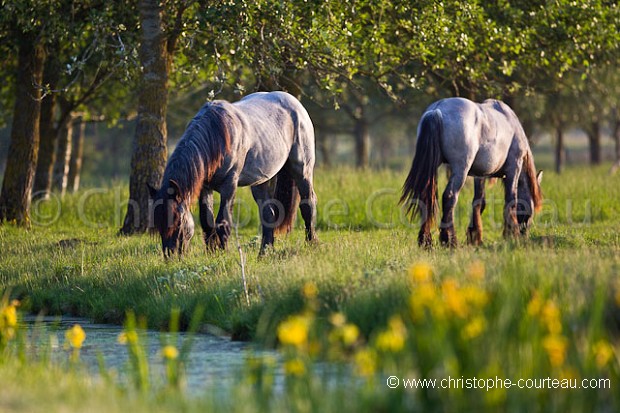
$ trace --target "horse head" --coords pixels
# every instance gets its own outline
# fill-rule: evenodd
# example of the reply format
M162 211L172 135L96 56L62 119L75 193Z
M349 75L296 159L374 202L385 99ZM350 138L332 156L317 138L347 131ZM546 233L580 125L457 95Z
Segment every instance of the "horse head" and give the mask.
M154 227L160 234L162 241L162 251L165 258L169 258L175 253L182 254L193 236L194 232L194 221L189 206L189 200L183 196L179 186L177 182L171 179L164 183L160 189L156 189L148 185L150 196L153 201L153 221Z
M529 180L527 177L526 173L521 173L518 182L517 205L517 220L521 234L525 235L528 233L536 207L534 198L533 198ZM542 179L543 172L540 170L536 176L536 183L539 187Z

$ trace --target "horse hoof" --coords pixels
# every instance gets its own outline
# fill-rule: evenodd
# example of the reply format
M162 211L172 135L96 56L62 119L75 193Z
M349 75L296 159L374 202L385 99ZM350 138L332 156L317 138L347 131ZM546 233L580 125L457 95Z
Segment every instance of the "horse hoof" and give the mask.
M318 238L316 235L312 234L313 235L308 236L306 240L308 244L313 245L319 245L320 243Z
M454 248L457 246L457 242L456 235L454 231L454 228L450 227L450 228L440 230L440 241L441 245L445 247Z
M231 229L230 225L227 221L223 221L217 225L216 230L217 235L219 240L219 245L221 249L225 249L227 245L227 243L231 233Z
M480 246L483 244L482 239L481 233L477 231L469 229L468 228L467 235L467 244L469 245L476 246Z

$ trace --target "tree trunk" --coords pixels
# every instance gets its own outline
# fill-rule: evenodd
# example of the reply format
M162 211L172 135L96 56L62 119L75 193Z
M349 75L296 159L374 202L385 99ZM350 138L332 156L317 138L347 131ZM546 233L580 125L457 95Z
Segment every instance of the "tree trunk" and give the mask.
M620 164L620 117L616 117L614 124L613 139L614 139L615 147L615 164Z
M356 166L359 168L366 168L369 166L370 152L370 139L368 122L367 121L363 114L361 116L355 119L354 133L356 152Z
M72 149L73 123L71 117L62 125L60 125L60 130L58 135L58 139L56 155L56 160L53 171L53 189L59 193L62 198L65 195L67 187L68 178Z
M564 167L565 160L564 139L563 130L563 126L561 122L556 124L555 131L556 135L555 150L555 171L559 174L561 173Z
M125 218L120 233L126 235L145 232L149 223L149 194L147 183L156 187L160 186L167 158L167 136L166 123L168 74L170 66L170 61L162 18L162 11L158 0L140 0L139 5L142 38L139 55L143 71L138 100L138 112L136 129L134 137L130 179L130 197Z
M615 174L620 167L620 107L616 107L614 111L612 112L614 117L613 120L614 129L613 127L612 137L614 141L615 147L615 155L614 162L610 170L610 174Z
M68 188L74 193L79 190L82 165L83 151L84 144L86 123L81 116L74 121L74 133L72 142L73 146L72 148L71 157L68 180Z
M29 215L32 190L37 163L39 144L39 125L41 105L40 99L42 91L36 86L41 84L45 57L44 49L33 36L22 35L19 43L18 58L18 68L16 76L16 96L11 131L11 138L2 188L0 195L0 222L14 220L19 225L28 226L30 221Z
M599 121L593 121L590 128L587 133L588 135L590 147L590 161L591 165L597 165L601 163L601 137Z
M324 166L328 168L332 166L331 150L328 144L328 140L331 139L329 135L323 133L319 133L316 137L317 145L319 151L321 155L322 161Z
M55 125L55 119L57 99L55 93L51 93L41 100L40 129L40 140L37 165L33 187L33 198L48 198L51 189L53 168L56 157L56 149L58 130ZM61 70L56 59L52 58L46 61L43 74L43 84L48 85L52 89L56 89L58 83Z

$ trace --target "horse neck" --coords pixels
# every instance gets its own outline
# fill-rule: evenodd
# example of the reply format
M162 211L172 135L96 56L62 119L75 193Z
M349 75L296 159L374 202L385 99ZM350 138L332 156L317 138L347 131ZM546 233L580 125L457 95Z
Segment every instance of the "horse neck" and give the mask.
M193 153L187 145L183 145L177 147L170 160L164 174L163 182L166 184L171 180L175 181L179 187L181 197L192 202L196 199L204 182L206 176L203 163L203 159L198 155Z

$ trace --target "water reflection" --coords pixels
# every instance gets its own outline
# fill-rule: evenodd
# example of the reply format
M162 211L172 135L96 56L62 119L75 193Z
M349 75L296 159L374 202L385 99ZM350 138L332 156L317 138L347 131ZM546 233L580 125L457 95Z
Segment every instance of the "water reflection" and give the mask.
M77 323L86 331L86 338L80 353L80 361L97 377L99 370L99 358L102 357L107 371L117 371L121 381L125 381L127 377L128 352L126 346L118 342L118 337L122 330L119 326L90 323L87 319L67 317L25 317L24 322L28 325L31 345L30 352L40 355L47 354L56 362L64 363L68 361L70 351L65 348L65 331ZM210 334L195 334L186 366L186 377L187 388L190 393L197 394L205 390L233 384L244 367L246 351L252 349L248 343L236 342L225 337L221 337ZM164 382L164 373L161 352L161 345L162 332L147 330L144 336L148 353L152 379L156 385ZM178 349L190 335L186 333L178 333ZM262 354L270 354L275 357L275 352L257 351Z

